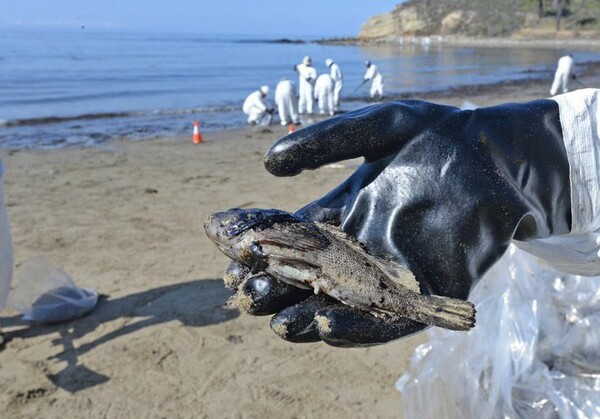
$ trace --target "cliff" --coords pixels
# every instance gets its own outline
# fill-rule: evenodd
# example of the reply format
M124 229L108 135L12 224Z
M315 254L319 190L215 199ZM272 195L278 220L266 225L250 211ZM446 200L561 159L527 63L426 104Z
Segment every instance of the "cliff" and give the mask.
M600 0L514 0L411 0L396 6L393 11L370 18L361 28L359 39L366 40L405 36L454 35L477 37L491 37L517 35L544 37L557 34L557 7L564 2L560 22L560 34L573 37L583 35L590 36L600 34Z

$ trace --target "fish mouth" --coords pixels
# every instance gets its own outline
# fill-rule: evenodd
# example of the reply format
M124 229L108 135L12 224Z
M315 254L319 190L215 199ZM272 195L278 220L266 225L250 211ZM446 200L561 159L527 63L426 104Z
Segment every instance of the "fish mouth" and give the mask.
M221 243L226 241L229 237L228 231L233 223L235 223L235 216L228 211L226 212L219 212L209 215L204 222L204 228L207 236L215 243Z
M233 248L238 241L238 236L227 234L236 221L235 213L234 215L227 211L225 212L219 212L209 215L204 222L204 228L207 236L219 249L223 253L233 259L235 259Z
M225 244L229 243L250 229L262 220L261 213L257 210L246 210L235 208L226 211L218 212L209 215L205 221L204 226L207 236L215 242Z

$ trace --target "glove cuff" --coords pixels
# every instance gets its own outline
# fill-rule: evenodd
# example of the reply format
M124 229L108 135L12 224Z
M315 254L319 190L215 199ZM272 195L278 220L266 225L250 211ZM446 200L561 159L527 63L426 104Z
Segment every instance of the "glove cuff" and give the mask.
M571 195L572 223L571 233L585 233L600 230L600 157L598 150L600 143L600 127L598 123L600 108L600 89L583 89L551 98L558 103L563 137L569 163Z

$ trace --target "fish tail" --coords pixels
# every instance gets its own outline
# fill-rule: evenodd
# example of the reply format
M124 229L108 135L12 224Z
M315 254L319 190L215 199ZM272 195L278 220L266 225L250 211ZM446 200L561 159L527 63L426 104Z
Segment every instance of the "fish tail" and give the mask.
M420 318L416 320L429 324L451 330L462 331L467 331L475 326L476 311L474 306L471 302L454 298L438 296L423 296L425 300L423 304L419 304L419 308Z

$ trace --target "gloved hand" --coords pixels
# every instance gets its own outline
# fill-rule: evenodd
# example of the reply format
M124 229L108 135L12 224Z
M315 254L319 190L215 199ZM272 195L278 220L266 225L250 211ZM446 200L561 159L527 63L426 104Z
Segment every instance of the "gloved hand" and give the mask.
M275 144L265 157L265 167L276 176L289 176L333 162L363 156L366 160L347 180L324 197L297 211L303 217L337 225L363 243L371 254L394 259L414 272L422 293L466 299L479 278L500 258L512 239L525 240L569 233L571 225L569 166L563 141L557 103L551 99L468 110L417 101L405 101L372 106L330 119L288 135ZM248 297L253 314L275 314L271 321L272 330L291 342L323 341L336 346L359 346L381 344L419 331L427 326L404 318L378 318L325 297L281 283L264 273L247 279L242 286L242 294ZM235 264L232 275L238 284L245 273Z

